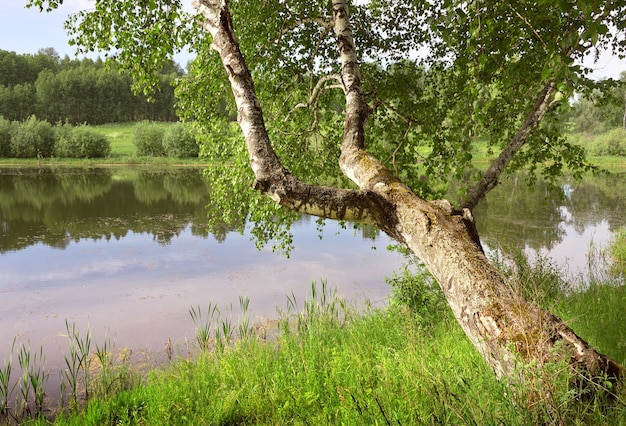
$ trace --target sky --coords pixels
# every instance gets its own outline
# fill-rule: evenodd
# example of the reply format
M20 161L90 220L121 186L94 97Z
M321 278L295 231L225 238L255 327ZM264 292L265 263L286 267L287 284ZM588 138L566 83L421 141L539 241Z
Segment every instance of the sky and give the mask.
M13 51L19 54L35 54L41 49L51 47L55 49L62 58L66 55L75 58L75 48L68 44L69 39L63 27L64 22L69 14L75 13L81 10L87 10L93 7L93 0L65 0L61 7L48 13L41 13L35 8L25 9L26 0L0 0L0 50ZM174 58L181 66L185 67L187 62L194 57L188 53L181 53ZM88 55L94 59L99 56L104 59L104 53ZM188 10L192 10L190 0Z
M0 0L0 49L15 52L19 54L36 53L39 49L52 47L63 57L67 55L74 58L75 49L68 44L68 38L63 28L63 23L68 14L82 10L89 9L93 3L91 0L65 0L63 6L56 10L49 13L39 13L37 9L25 9L26 0ZM613 77L618 78L621 71L626 71L626 60L621 60L608 54L602 56L598 62L593 65L595 78ZM188 62L194 57L188 53L178 54L174 59L184 68ZM188 6L188 10L192 10L191 6ZM185 2L190 5L191 1Z

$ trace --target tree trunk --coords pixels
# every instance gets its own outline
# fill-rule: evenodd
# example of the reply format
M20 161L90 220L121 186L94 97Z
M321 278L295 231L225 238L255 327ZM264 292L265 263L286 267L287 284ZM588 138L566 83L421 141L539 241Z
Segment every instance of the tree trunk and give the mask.
M624 95L624 100L623 104L624 106L624 110L622 122L622 127L626 129L626 92Z
M213 37L213 47L219 54L229 77L238 108L238 120L246 140L252 169L256 177L255 188L282 205L296 211L334 219L352 220L373 224L404 245L423 262L441 287L456 318L467 335L499 377L513 375L518 361L549 361L554 354L553 348L557 342L564 342L569 350L572 363L594 376L607 374L619 379L623 369L619 364L594 350L557 317L527 302L517 295L486 257L480 245L470 209L456 210L446 200L428 201L419 197L365 150L364 126L369 110L363 98L356 54L345 0L333 0L333 17L342 66L341 78L346 99L346 113L340 163L343 172L359 186L360 190L348 190L311 185L301 182L281 164L273 149L266 131L262 111L254 91L254 85L235 37L230 13L225 0L202 0L194 5L205 17L204 27Z

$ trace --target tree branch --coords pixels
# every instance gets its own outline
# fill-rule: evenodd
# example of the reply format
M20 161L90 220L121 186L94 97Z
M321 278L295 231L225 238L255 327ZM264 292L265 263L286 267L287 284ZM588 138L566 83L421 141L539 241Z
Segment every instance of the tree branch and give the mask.
M552 81L547 84L540 92L532 109L516 133L483 175L479 182L469 191L464 202L461 204L461 208L466 208L472 210L485 195L498 184L498 179L501 174L507 165L517 152L523 147L532 131L537 128L541 120L549 110L555 104L552 97L556 90L556 83Z
M266 128L261 107L256 95L252 78L235 37L227 0L201 0L192 4L206 18L202 25L213 37L212 48L217 51L227 72L238 109L238 121L244 135L250 158L250 164L256 178L253 187L280 204L295 211L332 219L358 221L363 223L374 224L388 216L380 197L370 191L362 190L348 190L308 184L299 180L282 165L271 144Z
M292 113L296 110L302 108L308 108L314 105L316 106L321 95L324 91L331 89L339 88L343 89L343 85L335 84L325 85L326 81L335 80L341 83L341 76L337 74L329 74L319 79L312 91L306 103L299 103L285 116L284 121L287 121Z

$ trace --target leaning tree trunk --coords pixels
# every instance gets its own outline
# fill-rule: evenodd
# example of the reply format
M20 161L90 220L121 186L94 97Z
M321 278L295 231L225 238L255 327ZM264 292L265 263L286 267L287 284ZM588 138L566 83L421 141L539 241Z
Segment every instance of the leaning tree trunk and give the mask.
M334 219L352 220L373 224L404 245L423 262L441 287L456 318L470 340L481 353L499 378L513 373L517 362L535 360L541 362L550 361L556 342L564 342L570 353L572 363L593 375L609 374L617 379L622 375L623 367L593 349L557 317L524 300L512 290L503 277L487 259L480 245L469 208L457 211L446 201L428 201L419 197L365 150L364 126L369 110L363 98L356 54L345 0L333 0L333 20L342 64L341 78L346 99L346 114L340 164L343 172L359 186L360 190L346 190L307 184L299 180L284 167L274 152L265 128L262 111L254 90L253 82L235 37L230 13L226 0L202 0L193 4L205 18L204 27L213 36L213 47L219 54L229 78L238 108L238 118L250 156L250 163L256 177L255 188L282 205L296 211Z

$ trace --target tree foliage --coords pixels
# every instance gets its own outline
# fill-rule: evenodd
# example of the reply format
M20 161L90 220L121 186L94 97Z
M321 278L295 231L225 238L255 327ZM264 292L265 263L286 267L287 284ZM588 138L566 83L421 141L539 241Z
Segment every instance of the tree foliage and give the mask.
M55 131L52 125L44 121L39 120L33 116L16 128L13 133L11 139L11 152L13 157L20 158L28 158L49 157L52 155L56 141L56 136Z
M367 149L403 178L418 193L429 198L443 195L452 179L463 179L465 183L458 201L471 207L496 185L499 174L527 168L530 182L539 174L550 180L562 174L565 168L579 172L591 169L580 147L568 143L557 123L559 113L570 108L565 100L575 93L590 93L596 86L582 60L608 49L620 55L624 47L623 2L526 0L516 3L488 1L457 2L450 0L431 3L408 0L377 0L351 6L356 50L362 64L361 77L371 116L367 123ZM337 165L343 106L335 41L328 4L317 2L268 0L230 2L238 40L254 78L256 89L276 151L286 167L308 182L350 186ZM95 2L95 8L73 15L66 24L71 36L81 51L103 50L133 76L137 85L147 92L157 84L157 72L170 55L187 45L198 54L187 77L177 86L181 115L196 122L207 135L216 128L214 122L233 115L236 109L221 65L210 48L211 39L199 30L194 18L183 9L182 1L162 0L137 2L104 0ZM485 139L493 155L506 155L491 177L472 168L472 146ZM251 182L250 172L244 166L219 172L230 174L229 184L238 183L237 192L245 193ZM62 0L30 0L27 5L48 11L61 5ZM209 156L238 151L217 143L203 147ZM518 147L506 150L523 126L529 127ZM532 114L543 100L545 109L537 120ZM242 151L238 164L246 165L246 153ZM252 202L246 197L247 205L266 205L263 201Z
M112 60L106 68L100 59L94 60L87 58L80 60L67 57L60 59L54 49L40 51L37 55L18 55L14 53L0 50L0 68L2 72L0 90L0 114L7 119L21 121L33 115L52 123L60 122L98 124L148 119L159 121L174 121L178 118L175 111L174 83L183 73L175 62L167 61L159 70L155 91L149 100L144 94L135 95L131 89L132 83L130 77Z
M56 156L67 158L103 158L108 156L111 151L110 141L104 136L84 126L74 127L67 125L57 127L58 134L54 152Z

